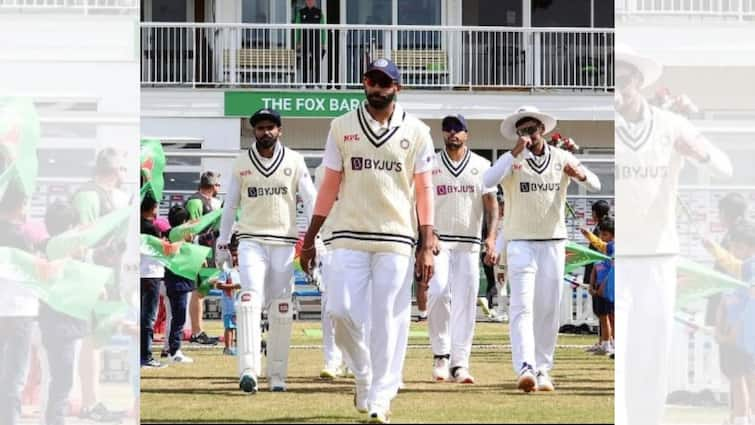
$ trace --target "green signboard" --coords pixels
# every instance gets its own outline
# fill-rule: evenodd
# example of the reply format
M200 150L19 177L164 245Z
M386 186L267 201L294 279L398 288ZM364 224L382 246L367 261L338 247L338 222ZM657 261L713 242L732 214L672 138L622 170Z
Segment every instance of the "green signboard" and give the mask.
M360 91L316 92L278 92L256 91L226 91L224 95L224 115L248 117L261 108L271 108L276 110L284 117L335 117L356 108L364 98L364 93Z

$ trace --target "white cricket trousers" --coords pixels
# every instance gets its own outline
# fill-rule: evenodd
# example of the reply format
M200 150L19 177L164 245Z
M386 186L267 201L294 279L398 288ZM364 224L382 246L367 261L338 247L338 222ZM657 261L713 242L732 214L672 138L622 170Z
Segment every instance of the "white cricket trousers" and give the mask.
M248 240L242 240L239 244L238 252L239 272L241 279L242 291L250 291L257 296L252 299L261 301L263 310L274 299L291 297L293 289L293 268L294 246L267 245Z
M433 355L450 355L450 367L462 367L469 368L469 361L475 326L477 297L479 290L479 253L460 249L452 250L442 249L435 259L434 274L429 284L428 295L428 328Z
M411 295L411 279L413 275L413 258L393 253L377 253L344 249L334 249L325 278L328 283L328 299L327 312L334 324L336 344L342 351L354 373L357 383L368 388L368 406L376 408L389 408L391 400L396 396L401 382L403 365L407 347L410 321Z
M677 257L672 255L621 257L616 259L615 316L615 341L616 363L615 367L616 397L615 424L620 425L656 425L661 423L667 394L669 359L671 346L677 275L676 267Z
M548 371L553 368L553 361L559 326L559 311L562 293L565 257L565 240L541 241L532 241L514 240L507 243L507 253L508 275L510 286L510 302L509 313L512 350L512 364L515 374L519 372L525 362L537 370Z
M268 245L249 240L241 240L238 249L239 274L241 279L242 291L252 291L252 301L261 310L267 308L272 301L278 299L290 299L293 291L293 268L294 246ZM236 332L245 332L247 338L253 341L259 341L258 337L252 338L253 334L257 336L261 333L261 329L242 329L240 325ZM246 369L250 366L244 363L244 356L239 355L239 368L240 372ZM257 363L254 367L258 374L261 370L260 361L260 356L257 356Z
M323 346L324 363L326 368L334 370L341 366L343 359L341 351L337 346L335 342L335 338L334 327L329 315L326 313L328 302L328 287L325 279L332 255L326 248L321 248L320 252L322 281L321 284L321 319Z

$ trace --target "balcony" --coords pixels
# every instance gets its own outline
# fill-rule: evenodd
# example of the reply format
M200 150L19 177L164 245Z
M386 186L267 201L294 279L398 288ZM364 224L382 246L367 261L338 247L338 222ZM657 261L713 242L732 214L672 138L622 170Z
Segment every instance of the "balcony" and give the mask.
M566 28L471 27L276 24L160 23L141 23L141 81L143 87L275 88L279 89L326 88L348 89L361 87L361 77L369 62L380 57L391 58L401 70L403 87L415 89L533 89L546 88L597 91L610 91L614 87L613 64L614 29Z
M737 21L752 20L755 16L755 0L616 0L616 13L618 17L625 19L631 17L662 17L667 18L679 17L696 21L705 20L722 20Z

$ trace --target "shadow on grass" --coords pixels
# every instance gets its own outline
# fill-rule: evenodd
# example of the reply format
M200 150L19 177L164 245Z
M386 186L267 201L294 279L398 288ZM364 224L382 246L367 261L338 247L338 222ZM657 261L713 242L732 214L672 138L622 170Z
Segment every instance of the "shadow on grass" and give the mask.
M192 419L190 423L212 424L216 423L235 424L258 423L327 423L360 422L355 419L356 415L355 411L355 415L347 416L326 415L318 416L285 416L274 418L267 418L260 421L256 421L252 419L219 418L209 419ZM186 419L162 419L158 420L143 420L141 424L170 424L181 423ZM367 423L365 420L363 423Z

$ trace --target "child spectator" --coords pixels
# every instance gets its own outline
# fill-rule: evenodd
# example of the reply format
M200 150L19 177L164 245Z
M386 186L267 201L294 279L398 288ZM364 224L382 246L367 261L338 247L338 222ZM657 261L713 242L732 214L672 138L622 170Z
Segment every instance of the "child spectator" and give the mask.
M613 354L613 343L614 314L613 293L613 285L608 282L613 266L613 259L595 264L591 273L589 294L598 301L593 305L597 307L597 313L600 323L600 346L592 352L599 355ZM583 227L582 233L598 251L608 255L613 255L614 221L611 217L605 217L598 223L599 238Z
M592 232L589 232L586 228L580 229L585 237L589 241L593 240L600 241L599 237L599 224L601 220L609 215L610 211L610 206L606 200L599 200L592 204L591 209L592 215L592 219L595 224ZM592 297L592 306L594 315L599 317L601 312L605 310L606 306L602 305L602 298L598 297ZM588 264L584 270L584 283L592 285L592 274L593 264ZM599 349L601 345L601 329L598 342L589 348L585 351L593 352ZM591 242L588 248L605 253L605 251L601 251L594 245ZM597 238L589 239L588 233L594 234Z
M235 338L236 320L235 304L237 291L241 289L240 278L236 270L237 264L237 254L238 242L237 235L233 233L229 246L231 254L233 268L229 267L225 264L221 276L217 281L216 288L222 291L221 305L224 328L224 345L223 355L236 356Z
M193 363L194 360L182 353L180 349L183 336L183 331L186 319L188 300L188 295L194 289L194 285L193 281L181 276L175 274L168 269L165 269L165 280L166 294L169 301L171 313L171 318L168 336L168 342L169 346L168 357L171 363ZM169 210L168 220L171 227L179 226L185 223L189 220L189 215L185 208L179 205L175 205ZM191 242L193 235L187 233L185 236L185 242Z
M153 335L153 328L157 313L159 294L159 286L165 274L164 266L150 255L142 253L140 257L140 278L141 294L140 327L140 362L142 367L155 368L162 368L166 366L153 357L151 350ZM140 233L160 238L163 236L154 224L158 209L158 203L152 196L146 195L141 203L141 214Z

